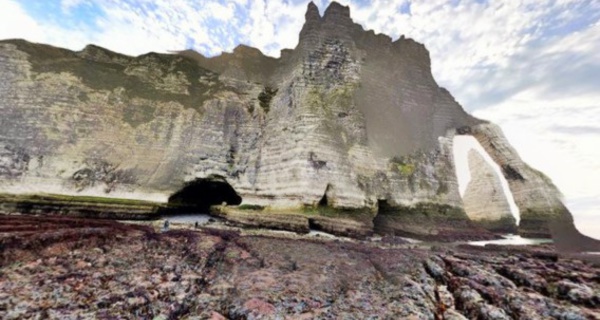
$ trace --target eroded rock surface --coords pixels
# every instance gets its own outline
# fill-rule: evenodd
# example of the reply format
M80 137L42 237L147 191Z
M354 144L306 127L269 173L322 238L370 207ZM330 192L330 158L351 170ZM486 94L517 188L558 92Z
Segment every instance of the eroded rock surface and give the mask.
M292 239L263 235L245 236L233 231L217 229L179 230L157 233L150 227L105 221L52 217L0 216L0 318L5 319L41 318L56 319L133 318L248 319L368 319L597 319L600 311L600 269L586 262L560 259L550 247L513 250L509 248L473 249L458 247L453 250L418 248L380 243Z

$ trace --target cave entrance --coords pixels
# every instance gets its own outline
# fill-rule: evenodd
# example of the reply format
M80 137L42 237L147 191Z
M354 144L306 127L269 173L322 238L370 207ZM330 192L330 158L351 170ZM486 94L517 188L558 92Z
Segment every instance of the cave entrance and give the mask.
M309 225L309 230L314 231L323 231L323 229L319 223L314 218L310 218L308 219Z
M383 214L387 213L392 210L392 208L389 204L387 200L388 199L379 199L377 200L378 206L378 211L377 213L378 215L383 213Z
M184 187L169 197L168 202L186 208L192 208L208 212L210 206L225 203L228 205L239 205L242 201L242 199L224 177L216 175L212 175L205 178L200 178L186 183Z
M386 224L386 219L385 214L391 211L392 209L387 200L388 199L377 199L377 213L373 220L373 230L375 234L381 235L385 235L389 233L389 229L385 228Z

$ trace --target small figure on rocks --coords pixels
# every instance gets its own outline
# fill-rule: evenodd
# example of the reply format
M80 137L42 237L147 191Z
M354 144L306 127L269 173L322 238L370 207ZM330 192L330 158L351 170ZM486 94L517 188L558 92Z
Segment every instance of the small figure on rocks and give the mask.
M197 229L199 228L199 224L197 220L194 225L194 228Z
M165 220L163 227L163 231L168 231L169 229L169 221L167 220Z

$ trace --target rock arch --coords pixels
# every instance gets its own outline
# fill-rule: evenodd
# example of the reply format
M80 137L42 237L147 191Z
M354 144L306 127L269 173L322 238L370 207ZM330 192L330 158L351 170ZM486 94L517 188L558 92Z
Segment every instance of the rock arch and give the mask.
M458 183L465 210L470 219L486 228L494 231L516 233L520 217L520 213L508 184L500 166L488 154L475 137L468 135L458 135L453 138L453 152Z

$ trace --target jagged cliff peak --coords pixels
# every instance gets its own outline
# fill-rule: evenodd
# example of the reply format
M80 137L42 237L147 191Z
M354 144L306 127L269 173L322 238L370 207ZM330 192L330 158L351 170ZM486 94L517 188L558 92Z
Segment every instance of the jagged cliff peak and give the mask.
M326 9L323 16L324 19L334 20L338 22L347 20L351 20L350 15L350 7L348 6L344 6L337 2L334 1L330 3L330 4Z
M84 54L98 54L96 53L108 54L117 56L130 57L132 56L130 56L110 50L106 48L93 44L87 44L82 50L77 53Z
M307 10L305 14L305 19L307 23L313 21L319 21L321 18L318 8L314 2L310 1L307 6Z
M335 1L331 2L325 10L323 17L320 16L319 10L316 4L312 1L307 4L307 10L305 14L306 21L307 23L319 21L324 20L333 20L339 22L346 20L351 20L350 13L350 7L342 5Z
M352 47L363 49L371 49L375 51L388 51L396 55L410 56L414 60L414 64L418 65L430 73L430 56L428 51L424 45L414 40L401 35L397 40L393 41L390 36L382 33L377 34L372 30L366 30L359 24L352 20L350 6L344 6L334 1L326 8L322 18L320 15L317 6L312 2L307 6L307 10L305 15L306 21L301 30L299 39L299 43L295 50L302 52L309 52L313 50L324 40L328 38L336 38Z
M242 44L237 45L233 50L233 54L238 55L253 56L251 57L265 56L262 52L262 51L257 48L252 47Z

